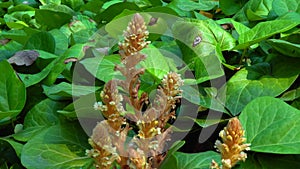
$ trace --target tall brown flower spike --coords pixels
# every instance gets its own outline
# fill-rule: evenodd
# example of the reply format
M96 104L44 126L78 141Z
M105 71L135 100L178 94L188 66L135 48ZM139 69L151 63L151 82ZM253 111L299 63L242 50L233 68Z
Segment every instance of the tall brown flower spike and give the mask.
M104 89L101 93L102 102L96 103L94 107L101 111L106 120L97 124L89 141L94 149L88 151L88 155L94 158L96 168L110 168L115 162L119 164L122 169L134 168L139 169L147 169L158 168L165 156L164 150L166 142L171 139L170 133L172 132L171 127L167 128L166 125L169 120L176 117L175 114L176 105L180 102L182 92L179 88L183 83L180 76L176 73L172 72L166 75L162 80L162 84L157 90L155 101L149 104L148 94L144 93L138 95L141 83L139 78L144 72L145 68L137 68L137 64L147 57L139 52L150 43L146 40L149 34L146 27L143 17L139 14L135 14L124 33L124 41L119 44L121 60L121 64L115 66L115 70L120 71L125 78L124 80L115 79L106 83ZM127 140L128 133L133 127L138 130L136 135L131 140ZM122 87L123 97L119 94L118 87ZM130 107L132 112L127 112L123 106Z
M135 54L147 46L150 42L145 40L148 38L149 33L145 24L143 17L139 14L135 14L132 20L129 24L126 31L124 31L124 42L121 42L119 45L120 49L120 53L122 57L121 59L124 60L126 56L134 55Z
M218 134L221 138L223 143L220 142L222 141L217 140L215 144L215 146L221 154L222 158L222 164L221 168L213 159L212 163L211 168L222 169L230 169L239 161L243 161L247 158L247 154L243 151L246 150L250 150L250 144L245 144L246 139L244 137L244 131L241 124L237 117L231 119L225 128Z

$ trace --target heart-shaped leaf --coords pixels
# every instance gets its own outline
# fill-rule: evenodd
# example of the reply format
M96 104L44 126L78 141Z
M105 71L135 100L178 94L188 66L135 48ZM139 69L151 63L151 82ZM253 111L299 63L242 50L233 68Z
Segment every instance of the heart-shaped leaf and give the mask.
M241 69L233 76L230 79L220 90L220 98L226 98L225 106L229 109L232 115L236 115L240 113L247 104L254 99L261 96L277 96L282 93L290 87L296 79L300 71L298 64L300 60L295 58L278 57L272 61L272 62L269 66L266 64L260 64Z
M255 99L249 103L244 109L240 116L240 120L243 125L244 129L246 132L247 143L251 143L251 151L283 154L299 154L300 152L299 145L300 147L300 111L297 109L292 107L281 100L266 96Z

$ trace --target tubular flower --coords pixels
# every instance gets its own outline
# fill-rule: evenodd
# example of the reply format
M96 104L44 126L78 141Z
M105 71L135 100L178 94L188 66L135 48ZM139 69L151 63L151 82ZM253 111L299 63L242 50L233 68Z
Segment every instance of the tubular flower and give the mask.
M243 151L246 150L250 150L250 144L245 144L246 139L244 137L244 132L245 132L242 128L242 126L239 120L235 117L236 118L231 119L225 128L219 134L222 140L222 142L218 140L216 141L215 146L221 154L222 158L222 164L221 168L224 169L229 169L233 167L239 161L243 161L247 158L247 154ZM212 168L219 168L218 164L214 161L213 160L211 167Z

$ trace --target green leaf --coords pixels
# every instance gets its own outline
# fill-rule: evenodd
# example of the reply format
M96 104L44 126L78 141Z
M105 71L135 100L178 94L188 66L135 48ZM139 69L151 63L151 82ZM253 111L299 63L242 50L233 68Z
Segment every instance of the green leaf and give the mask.
M166 75L169 71L169 66L166 59L159 50L155 47L151 45L149 45L149 46L141 51L141 53L146 55L146 59L140 63L146 70L148 72L159 79L162 79L164 75Z
M45 130L39 134L35 136L24 145L21 157L21 161L23 165L27 168L34 169L41 169L39 168L48 169L52 169L54 168L59 169L63 169L80 168L86 164L90 162L90 158L84 156L85 150L89 148L87 141L87 136L82 130L80 126L76 124L70 124L66 123L63 125L56 125L49 128Z
M267 97L261 97L254 100L247 105L243 111L240 116L240 120L246 132L245 134L247 139L247 142L251 143L251 151L284 154L299 154L300 152L299 145L300 147L300 120L300 111L292 107L281 100L266 96Z
M72 33L73 34L74 34L81 31L92 31L92 29L95 33L96 29L96 26L95 22L88 17L83 15L77 15L74 19L68 26L70 30ZM87 37L85 38L90 38L92 34Z
M293 28L299 24L295 22L290 20L274 20L272 21L267 21L258 23L255 27L250 30L240 34L239 39L239 45L236 46L235 49L244 49L249 47L254 44L266 39L271 36L279 33L287 31Z
M57 102L50 99L45 99L34 106L27 114L24 121L24 129L32 127L49 126L53 125L58 124L59 120L56 111L62 108L67 104L63 102Z
M95 17L95 21L98 23L107 23L111 21L114 17L121 13L124 9L131 10L140 11L140 9L135 3L127 2L120 2L122 3L117 3L110 6L105 10L99 14L98 13Z
M214 160L217 162L221 161L220 160L220 155L217 153L212 151L208 151L206 152L197 153L193 154L190 154L179 152L174 153L172 157L167 161L164 164L161 169L170 169L168 168L177 169L206 169L210 167L212 160Z
M11 39L21 44L25 44L27 41L29 37L25 32L24 30L8 30L10 31L5 31L1 32L1 35L6 38L9 39Z
M213 46L217 46L215 45L219 44L222 51L232 49L235 45L235 39L227 32L212 20L201 20L191 19L187 19L183 21L178 21L178 23L175 23L174 28L175 37L180 40L187 44L191 47L191 46L195 45L198 51L199 49L199 53L205 54L206 53L211 53L210 51L212 47ZM199 35L201 39L199 44L195 43L194 44L195 38ZM180 34L187 30L188 29L193 29L186 32L185 33L183 38L182 35L184 34ZM209 51L205 51L204 47L207 47Z
M222 70L221 62L223 59L219 51L229 50L235 46L235 40L229 33L224 30L212 20L203 20L187 19L185 20L176 22L173 28L174 36L177 40L183 54L183 59L187 64L192 62L191 69L195 70L196 76L196 83L200 83L204 81L216 78L224 75L223 68Z
M176 10L189 11L199 10L203 10L207 11L212 9L218 6L220 4L216 1L210 0L202 0L198 2L198 3L191 0L174 0L167 6L169 6L173 8L179 8Z
M7 61L1 61L0 64L0 71L4 73L0 73L0 103L1 101L0 108L0 124L2 124L14 119L20 113L23 108L25 104L26 97L26 93L25 86L18 77L14 70L11 66Z
M66 117L67 118L73 120L71 119L76 119L77 121L77 114L76 114L78 110L76 112L75 109L74 104L76 103L72 103L68 105L61 110L59 110L56 112ZM81 98L77 99L76 101L73 102L79 102L77 101Z
M49 86L53 84L61 73L65 70L67 65L64 61L68 58L73 58L82 59L85 54L85 50L87 46L84 44L76 44L74 45L68 49L66 51L63 55L59 57L52 62L50 63L53 63L55 67L55 69L51 69L51 70L48 75L44 82L44 84L48 85Z
M17 142L11 139L5 138L0 138L0 141L5 141L11 145L14 149L18 157L20 157L21 152L23 147L23 144Z
M25 117L24 122L24 129L21 131L13 135L13 136L16 140L23 141L27 141L35 135L39 133L43 130L51 126L55 125L59 123L59 118L57 112L57 110L61 109L67 104L63 102L57 102L49 99L45 99L37 104L29 111Z
M41 9L36 9L35 14L36 21L40 24L43 25L47 26L49 29L58 28L67 23L69 23L72 18L73 14L73 11L68 7L64 5L48 4L50 5L46 5Z
M78 58L76 59L80 60L84 57L85 51L88 46L85 44L76 44L74 45L67 50L64 54L64 56L66 59L69 58Z
M247 1L245 0L220 0L219 3L220 3L220 7L224 13L224 14L229 15L235 14L239 10L240 10Z
M298 66L299 60L294 58L278 57L272 61L271 67L267 67L263 64L261 64L256 67L252 67L244 68L238 71L235 75L231 77L227 84L223 86L220 92L220 96L226 98L225 106L229 109L232 115L236 115L240 113L247 104L252 100L258 97L263 96L277 96L289 88L293 83L296 79L300 71ZM272 72L268 71L272 70Z
M247 153L247 158L245 162L246 163L241 163L241 168L250 169L250 168L269 169L274 169L293 168L297 168L300 164L299 159L300 161L300 156L298 155L284 155L276 154L256 153L250 153L252 154Z
M15 41L11 41L9 42L5 45L0 47L0 61L5 60L3 59L8 59L12 56L17 52L21 50L22 50L23 47L24 46L19 43Z
M95 0L90 0L90 1L85 4L86 5L81 6L81 10L83 11L86 10L96 13L100 12L99 9L101 9L101 8L104 3L103 1Z
M182 91L183 89L182 96L182 97L188 100L188 101L197 105L200 103L200 99L199 96L200 94L197 87L195 87L188 85L183 85L181 88Z
M272 0L253 0L251 1L250 2L249 7L245 12L249 20L252 21L262 20L267 18L269 13L272 8Z
M144 11L147 12L154 12L165 13L176 16L178 15L174 10L166 6L155 6L157 7L148 8Z
M300 13L294 12L290 12L286 14L279 17L278 18L278 19L287 20L294 21L292 22L298 23L299 26L300 22Z
M276 50L282 54L287 55L285 56L296 57L300 57L300 44L295 44L284 40L276 39L270 39L266 41Z
M204 128L207 127L217 124L221 123L222 122L226 121L228 120L220 119L194 119L195 123L196 123L200 126Z
M20 77L24 83L26 87L27 87L31 86L40 82L47 77L47 75L54 69L51 69L55 66L57 66L57 64L61 57L58 58L57 56L47 52L39 50L36 51L39 53L39 58L47 59L51 59L55 58L55 60L53 61L44 68L41 71L41 72L34 74L19 74Z
M20 79L21 78L27 88L28 87L38 83L43 80L43 79L47 77L47 76L51 71L54 65L54 61L52 62L40 72L36 74L19 74Z
M89 30L85 29L86 30L81 30L72 34L71 39L72 37L72 43L84 43L88 42L95 32L93 30Z
M300 13L300 2L297 0L273 0L273 9L278 16L281 16L289 12L296 12Z
M168 167L168 161L171 160L171 161L175 159L174 158L173 154L181 148L185 143L185 141L176 141L172 146L167 153L167 155L164 159L164 160L160 166L161 169L163 169L167 167Z
M231 21L235 29L239 35L243 34L243 33L248 31L251 29L249 28L243 24L239 22L237 22L233 20Z
M61 3L70 7L74 10L76 10L80 9L81 6L84 5L84 1L82 0L60 0L63 2Z
M223 112L229 115L231 114L226 110L224 104L223 106L224 98L221 99L217 97L218 92L216 88L212 87L209 88L204 88L205 94L200 94L199 98L200 100L200 101L199 105L205 108L207 108L218 111Z
M60 83L49 87L47 86L43 86L44 91L46 95L50 98L55 99L53 100L69 99L73 97L77 97L88 94L93 93L97 90L99 89L99 87L91 86L86 86L76 85L64 82Z
M0 138L0 158L1 160L0 167L3 167L3 164L7 163L10 164L17 164L19 160L19 157L16 155L19 155L19 150L22 149L22 144L14 142L13 140ZM6 166L5 164L4 166ZM5 167L4 169L6 169Z
M53 4L60 5L61 4L61 0L38 0L40 1L42 5Z
M244 4L243 8L236 13L233 18L234 20L242 23L247 25L253 23L250 21L259 21L269 19L270 15L272 11L272 0L249 0ZM245 3L245 1L243 2Z
M57 29L54 29L48 32L53 36L53 37L55 41L55 51L54 53L58 55L62 55L68 48L69 41L67 36L61 32L61 31Z
M280 98L281 99L285 101L292 101L299 98L300 96L300 86L299 88L291 90L283 94Z
M26 2L25 4L23 0L14 0L15 5L19 5L24 4L34 7L38 7L39 4L34 0L30 0L26 1Z
M107 82L112 79L115 78L119 77L122 75L118 72L114 71L115 66L116 64L120 64L120 56L118 55L110 55L108 56L100 57L100 56L92 58L88 58L81 61L80 62L90 73L100 80Z
M54 53L55 49L55 40L53 36L50 33L46 32L41 32L34 34L30 37L25 45L24 49L34 49L43 50L50 53Z
M300 110L300 99L297 99L293 101L291 105L292 106Z

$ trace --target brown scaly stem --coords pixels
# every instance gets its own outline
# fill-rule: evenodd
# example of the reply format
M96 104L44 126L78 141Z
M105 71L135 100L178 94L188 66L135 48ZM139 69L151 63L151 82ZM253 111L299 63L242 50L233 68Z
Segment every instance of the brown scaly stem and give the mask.
M135 14L124 33L124 41L119 44L121 60L121 64L115 66L115 70L120 71L126 80L112 80L105 84L104 89L101 94L102 102L95 103L95 108L101 111L106 119L97 124L89 141L94 149L88 151L88 154L95 159L95 164L96 168L110 168L115 161L120 165L122 169L134 168L139 169L153 169L158 167L165 157L165 143L171 139L170 135L172 131L172 127L166 128L166 124L171 118L175 118L175 111L176 105L180 100L182 91L178 88L184 83L177 73L172 72L168 74L163 78L161 86L157 89L157 93L154 103L149 103L147 93L142 93L141 96L138 95L141 83L140 76L145 72L145 68L136 68L137 64L146 59L145 55L139 52L150 43L146 40L148 36L148 32L143 17L139 14ZM125 118L127 118L136 124L131 124L138 128L138 133L126 144L126 139L131 128ZM123 106L124 102L133 108L134 114L127 112ZM123 97L118 93L118 86L122 88L125 93ZM146 110L142 110L144 106L148 106Z

